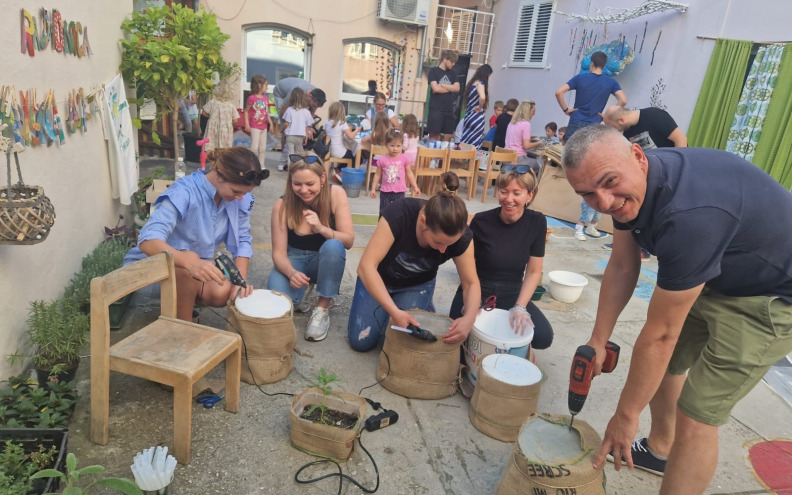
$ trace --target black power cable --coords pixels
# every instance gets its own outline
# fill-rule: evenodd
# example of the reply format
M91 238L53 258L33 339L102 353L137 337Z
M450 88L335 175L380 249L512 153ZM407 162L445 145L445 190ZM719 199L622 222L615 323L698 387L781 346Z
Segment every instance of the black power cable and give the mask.
M358 443L371 461L376 473L376 486L372 489L368 489L356 480L349 476L343 473L342 469L339 463L330 459L323 459L309 463L301 467L295 474L294 480L300 484L308 484L331 478L338 477L339 482L337 495L341 495L343 486L343 481L346 480L362 490L366 493L371 494L375 493L378 489L380 484L380 477L377 465L369 451L363 445L361 440L362 436L362 430L361 434L358 438ZM309 467L326 463L333 463L337 468L339 472L326 474L316 478L304 479L299 478L300 473Z

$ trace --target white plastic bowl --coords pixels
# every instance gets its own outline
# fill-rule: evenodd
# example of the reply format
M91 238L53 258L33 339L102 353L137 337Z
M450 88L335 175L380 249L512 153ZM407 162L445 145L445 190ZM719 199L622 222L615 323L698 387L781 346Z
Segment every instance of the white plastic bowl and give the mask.
M583 276L574 272L564 271L551 271L548 275L550 282L550 292L552 297L560 302L569 303L574 303L581 295L584 287L588 284L588 280Z

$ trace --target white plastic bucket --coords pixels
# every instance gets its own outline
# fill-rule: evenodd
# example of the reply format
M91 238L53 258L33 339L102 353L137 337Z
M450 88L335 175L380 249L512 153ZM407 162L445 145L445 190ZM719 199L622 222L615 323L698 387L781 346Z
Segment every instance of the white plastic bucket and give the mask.
M582 275L572 272L559 270L549 272L548 277L550 280L550 292L552 297L557 300L564 303L574 303L581 295L584 287L588 284L588 280Z
M268 290L264 289L255 289L248 297L235 299L235 305L242 315L254 318L264 318L266 319L283 317L291 311L291 301L286 295Z
M527 356L533 336L533 327L526 328L524 335L516 334L511 327L509 321L508 311L500 309L494 309L490 311L483 311L477 316L465 347L465 359L468 369L467 378L473 387L478 380L479 368L483 359L490 354L509 354L523 358Z

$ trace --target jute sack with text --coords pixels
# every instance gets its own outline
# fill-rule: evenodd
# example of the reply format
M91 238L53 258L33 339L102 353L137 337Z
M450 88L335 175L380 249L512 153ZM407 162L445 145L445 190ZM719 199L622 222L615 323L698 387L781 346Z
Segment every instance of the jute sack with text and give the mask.
M385 339L377 370L377 379L385 389L407 398L426 399L440 399L455 395L459 378L461 342L456 344L445 344L441 338L447 333L452 320L446 316L419 310L408 311L420 324L421 328L428 330L436 336L438 340L430 343L416 338L409 334L390 328L394 323L390 319L385 334Z
M516 441L521 427L528 418L537 412L539 397L543 380L533 385L521 386L506 383L495 378L482 366L469 409L469 417L474 427L491 438L511 443Z
M228 331L240 333L243 339L241 374L242 381L252 384L266 384L277 382L287 377L294 366L294 350L296 342L296 332L293 322L293 313L291 309L281 317L273 318L264 318L252 317L242 314L231 301L227 307L227 317L230 323L226 326Z
M495 495L511 495L540 494L553 495L559 493L581 495L606 495L604 468L594 469L593 464L601 438L588 424L581 420L575 420L572 431L569 431L569 416L541 414L528 419L521 429L501 478L495 490Z
M351 456L355 439L359 434L362 427L367 408L365 400L360 396L344 392L334 392L325 398L320 388L309 388L294 397L289 412L291 427L291 442L294 447L312 455L328 458L340 462L344 462ZM358 416L358 421L352 429L344 429L336 427L312 422L300 417L307 406L312 406L323 402L328 408Z

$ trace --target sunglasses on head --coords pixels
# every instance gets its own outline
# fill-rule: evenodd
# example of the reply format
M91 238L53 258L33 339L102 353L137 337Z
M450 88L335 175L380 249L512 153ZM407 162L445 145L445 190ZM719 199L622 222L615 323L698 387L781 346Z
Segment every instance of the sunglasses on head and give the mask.
M289 159L291 163L295 163L300 161L304 161L306 163L310 164L320 162L320 158L315 155L308 155L304 156L297 154L290 154Z
M532 168L528 165L502 165L499 171L503 174L515 171L519 174L523 174L533 172Z
M264 169L260 171L250 170L244 172L238 171L233 171L236 175L242 178L247 182L262 181L269 177L269 170Z

